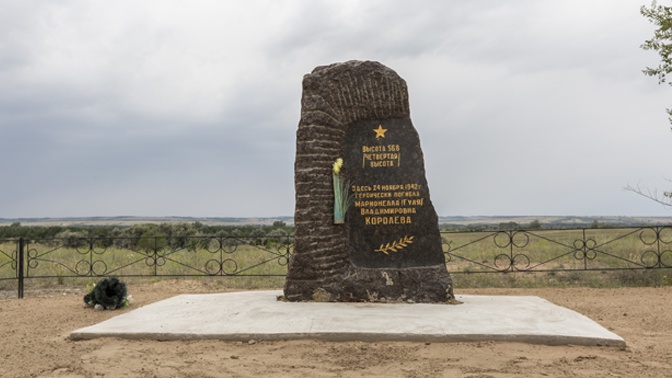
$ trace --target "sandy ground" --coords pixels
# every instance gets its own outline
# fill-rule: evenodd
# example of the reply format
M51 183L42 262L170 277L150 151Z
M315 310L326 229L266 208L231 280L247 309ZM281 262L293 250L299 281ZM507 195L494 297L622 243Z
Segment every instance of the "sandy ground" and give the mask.
M586 315L626 339L627 348L531 345L516 343L448 343L280 341L271 342L252 340L248 342L127 340L112 338L104 338L87 341L69 341L68 336L71 331L94 324L138 307L182 293L223 292L205 281L169 281L128 286L135 300L131 307L114 311L97 311L82 307L82 292L67 288L28 292L23 300L10 299L0 300L0 377L346 377L672 377L672 287L652 288L590 289L499 289L457 290L457 294L506 295L536 295Z

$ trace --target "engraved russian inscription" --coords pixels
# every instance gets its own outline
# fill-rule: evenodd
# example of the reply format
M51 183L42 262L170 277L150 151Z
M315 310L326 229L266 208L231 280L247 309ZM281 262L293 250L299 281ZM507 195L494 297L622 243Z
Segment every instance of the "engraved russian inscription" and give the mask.
M354 202L348 216L351 243L350 254L355 265L370 268L400 268L433 265L440 261L441 257L431 245L436 241L431 232L427 232L428 223L437 222L434 210L429 205L429 194L424 172L424 164L417 134L409 119L389 119L356 122L348 127L343 149Z

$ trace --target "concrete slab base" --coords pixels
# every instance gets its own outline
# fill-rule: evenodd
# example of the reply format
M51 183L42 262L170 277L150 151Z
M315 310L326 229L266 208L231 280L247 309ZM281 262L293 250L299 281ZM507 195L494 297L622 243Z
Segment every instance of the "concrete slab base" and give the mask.
M583 315L534 296L477 296L457 295L460 305L433 304L337 303L291 302L277 301L282 291L250 291L230 293L190 295L181 295L145 306L110 319L101 323L71 332L71 339L78 340L106 337L116 337L138 339L174 340L187 339L258 340L313 339L340 341L415 341L424 342L489 341L520 342L553 345L593 345L622 347L626 344L623 339Z

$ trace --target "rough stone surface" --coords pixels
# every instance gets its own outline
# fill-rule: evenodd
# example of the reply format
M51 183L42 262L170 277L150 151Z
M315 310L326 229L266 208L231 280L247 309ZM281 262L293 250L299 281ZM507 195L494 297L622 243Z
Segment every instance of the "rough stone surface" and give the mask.
M411 124L406 83L392 70L377 62L351 61L316 68L313 72L304 76L301 119L298 126L295 171L296 208L295 213L295 243L284 289L285 299L292 301L385 301L446 302L454 299L451 279L446 269L441 245L437 216L429 198L422 153L417 133ZM332 164L339 157L346 158L343 174L357 190L353 193L363 201L367 191L397 196L416 201L415 205L397 204L367 206L366 202L349 208L345 224L333 224L333 207ZM380 152L401 152L396 155L366 155L363 146L374 147ZM383 209L409 213L382 215L376 214ZM387 130L384 137L374 130L375 125ZM372 169L373 163L383 166ZM384 185L375 189L371 185Z

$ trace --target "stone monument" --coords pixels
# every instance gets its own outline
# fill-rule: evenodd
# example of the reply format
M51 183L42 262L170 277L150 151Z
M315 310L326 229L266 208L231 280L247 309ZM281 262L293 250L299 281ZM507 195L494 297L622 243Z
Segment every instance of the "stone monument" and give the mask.
M316 68L303 79L302 111L297 133L297 147L295 165L295 185L296 195L294 252L290 262L284 290L285 299L291 301L331 301L422 302L428 303L451 302L454 298L451 278L446 269L436 213L430 199L419 136L411 122L406 83L392 70L377 62L365 61L350 61Z

